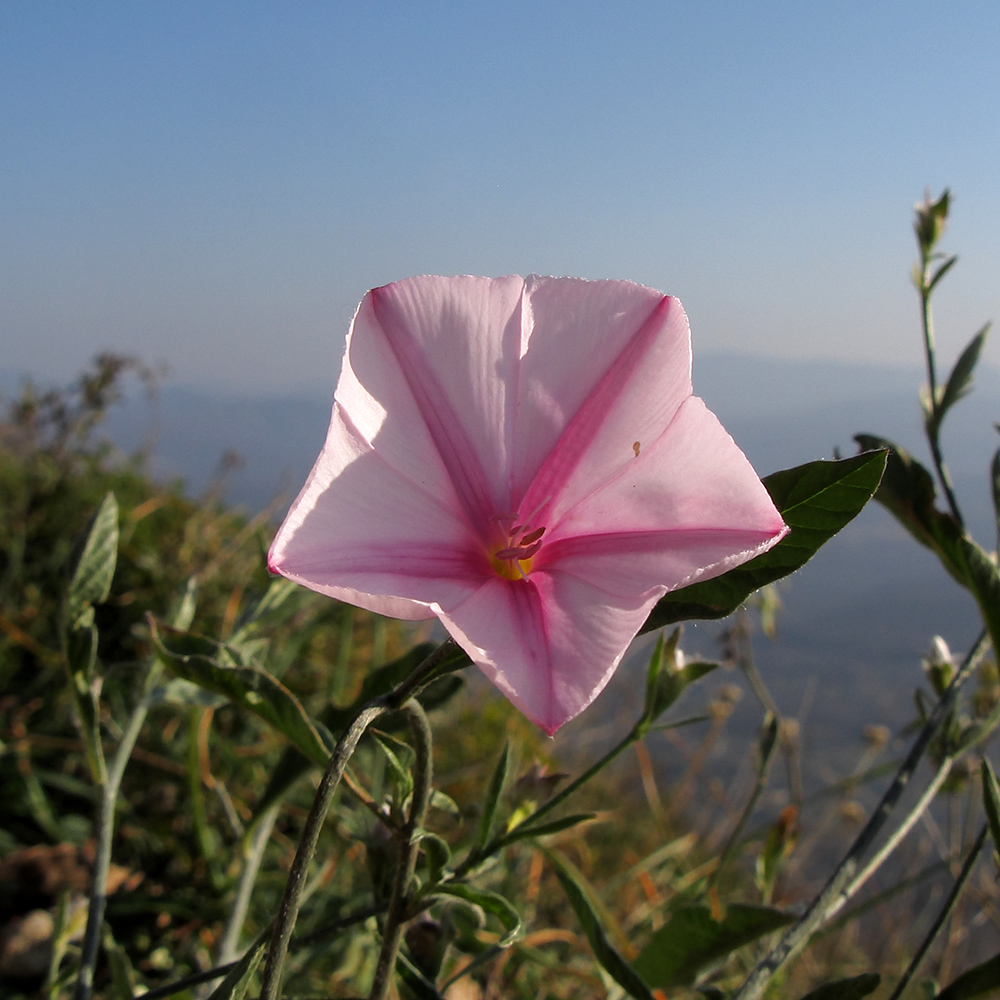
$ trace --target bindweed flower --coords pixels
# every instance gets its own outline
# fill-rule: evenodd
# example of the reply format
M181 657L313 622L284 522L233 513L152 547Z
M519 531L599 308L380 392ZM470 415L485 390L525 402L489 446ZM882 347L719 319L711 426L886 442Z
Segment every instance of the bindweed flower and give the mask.
M774 545L788 530L746 458L692 389L689 321L678 300L634 283L516 276L501 278L423 276L377 288L366 294L351 325L325 447L273 543L269 568L316 591L381 614L412 620L437 617L470 657L517 707L550 734L587 707L606 684L656 601L669 590L722 573Z

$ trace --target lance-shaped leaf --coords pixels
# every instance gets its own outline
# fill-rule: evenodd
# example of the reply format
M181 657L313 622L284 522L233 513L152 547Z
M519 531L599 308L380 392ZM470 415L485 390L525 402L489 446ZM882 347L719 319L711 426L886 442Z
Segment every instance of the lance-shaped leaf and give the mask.
M995 774L988 759L984 757L981 763L981 776L983 791L984 810L986 814L996 850L1000 852L1000 791Z
M504 933L497 943L497 947L507 947L523 935L523 924L519 913L509 901L497 893L463 883L446 883L433 888L430 896L439 898L444 897L461 901L497 918L504 928Z
M965 586L965 580L956 565L955 548L962 533L961 528L950 514L939 511L935 506L936 491L932 474L907 452L889 440L871 434L857 434L854 439L862 449L889 448L889 453L884 475L874 498L889 510L912 535L916 540L936 553L945 567L957 581Z
M874 973L866 973L824 984L811 991L800 1000L861 1000L872 993L880 985L881 975Z
M70 580L67 596L67 617L70 628L86 627L93 618L87 615L91 605L101 603L107 599L116 567L119 534L118 525L118 507L114 494L109 492L90 521L86 537Z
M959 584L970 590L976 600L995 646L1000 642L1000 575L991 557L962 528L951 514L938 510L934 503L936 494L933 479L929 471L902 449L884 439L862 434L854 437L862 448L877 446L890 448L885 475L875 496L919 542L934 551L945 568Z
M320 714L319 723L333 734L334 741L340 735L362 707L372 700L389 692L412 673L421 662L438 647L432 643L421 643L413 647L399 658L372 671L365 677L361 691L356 699L346 707L330 705ZM254 814L253 824L304 774L308 771L314 762L291 747L286 750L273 770L266 789ZM463 650L457 648L438 668L441 675L416 696L426 712L448 700L462 684L461 678L447 674L468 665L469 661ZM388 716L383 716L380 722L381 728L388 728L393 720Z
M252 712L287 737L295 747L315 764L325 767L334 742L325 728L310 719L298 699L283 685L264 671L252 666L234 663L233 652L223 644L189 633L175 632L150 620L151 632L158 651L173 672L198 686L221 695Z
M874 494L885 468L885 451L873 451L837 461L819 461L774 473L763 480L774 504L791 531L769 551L718 577L670 592L658 602L641 631L648 631L683 620L722 618L735 611L752 592L797 570L809 560L820 547L854 518Z
M956 362L945 385L942 390L932 418L927 422L932 434L936 435L946 413L959 400L970 392L974 378L974 370L991 326L988 322L971 340Z
M793 922L795 918L790 914L768 907L734 904L728 908L722 920L716 922L708 907L699 906L685 907L674 912L666 924L654 933L635 963L635 969L651 986L664 988L690 985L706 967L725 958L735 950Z
M492 831L501 795L505 785L509 768L509 743L505 743L502 751L491 777L482 807L480 821L470 855L475 857L488 841Z
M609 941L589 898L568 867L557 863L556 874L584 930L595 956L602 967L629 995L640 1000L655 1000L649 987L642 977Z
M236 965L210 995L209 1000L243 1000L249 988L254 973L264 955L272 933L269 925L258 937Z
M1000 448L994 454L991 464L990 475L991 490L997 530L997 538L998 546L1000 546Z

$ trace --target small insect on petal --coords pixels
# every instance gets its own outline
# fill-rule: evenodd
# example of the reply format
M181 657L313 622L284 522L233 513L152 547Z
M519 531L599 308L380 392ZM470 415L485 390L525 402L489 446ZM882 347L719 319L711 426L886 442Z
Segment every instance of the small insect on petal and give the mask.
M634 450L635 457L638 457L640 453L640 441L635 441L632 446L633 452Z

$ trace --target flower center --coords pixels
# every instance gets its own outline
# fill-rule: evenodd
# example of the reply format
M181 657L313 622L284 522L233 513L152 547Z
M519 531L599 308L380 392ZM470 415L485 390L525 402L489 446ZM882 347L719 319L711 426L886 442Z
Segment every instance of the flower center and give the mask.
M529 575L534 557L543 545L541 539L546 527L533 528L529 523L519 524L514 515L504 515L496 519L502 531L499 547L493 550L490 557L493 568L500 576L513 581L524 579Z

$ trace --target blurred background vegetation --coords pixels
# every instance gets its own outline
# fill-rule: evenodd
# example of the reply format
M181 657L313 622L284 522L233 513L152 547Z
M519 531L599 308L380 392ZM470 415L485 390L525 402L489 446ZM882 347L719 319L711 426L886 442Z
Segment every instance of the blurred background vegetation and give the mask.
M155 377L133 359L104 355L68 389L43 392L27 383L0 424L0 977L5 997L58 999L71 991L94 856L95 791L67 680L65 592L89 520L112 491L120 511L118 560L109 598L94 608L98 635L100 730L110 754L158 656L150 621L171 622L187 606L188 633L243 643L316 719L335 727L337 708L355 703L373 669L403 656L429 634L289 586L272 609L265 560L273 510L252 517L222 504L220 486L233 459L223 458L218 482L197 499L185 495L183 482L155 483L142 453L124 456L100 438L100 424L129 374L155 388ZM519 907L524 935L504 950L494 947L508 929L481 908L434 904L406 932L405 959L426 975L401 987L416 997L435 978L448 998L604 996L618 989L593 960L592 942L556 878L568 872L585 891L613 946L629 960L683 908L698 903L716 917L735 902L793 910L809 898L864 816L872 791L898 761L899 744L888 730L870 726L848 773L821 787L800 775L796 720L776 718L753 663L753 632L773 628L774 597L766 592L753 609L732 618L719 633L720 680L695 686L664 730L641 741L575 795L571 811L588 817L543 837L514 843L484 866L478 882ZM119 1000L237 959L275 912L318 774L261 718L184 680L164 673L150 694L148 715L126 769L118 808L95 994ZM392 846L384 819L401 795L396 765L405 759L404 731L389 718L382 736L363 741L326 828L293 948L287 995L348 997L372 977ZM428 825L454 853L478 837L483 799L506 741L512 758L497 804L500 830L508 829L596 757L593 746L564 747L542 735L468 670L427 701L435 727L435 789ZM978 820L974 767L954 767L941 808L927 817L920 841L808 950L774 995L800 996L818 982L871 970L898 973L927 924ZM939 980L986 956L1000 921L995 877L982 866L936 955ZM738 984L768 941L768 935L678 975L666 997L692 994L708 968L714 990ZM742 762L724 776L710 766L736 704L743 696L759 698L763 732L727 755ZM987 718L997 703L996 670L988 660L966 712ZM206 997L213 986L192 982L169 995ZM764 790L771 757L782 760ZM272 784L284 767L287 789Z

